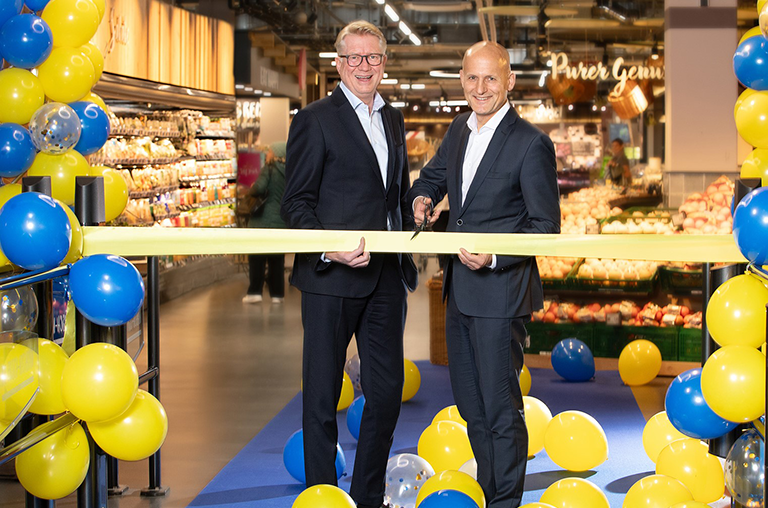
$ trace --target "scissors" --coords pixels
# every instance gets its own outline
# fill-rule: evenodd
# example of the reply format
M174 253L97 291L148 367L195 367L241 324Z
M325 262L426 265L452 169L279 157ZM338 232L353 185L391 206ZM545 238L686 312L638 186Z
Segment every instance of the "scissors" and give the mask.
M423 198L423 202L427 205L427 209L425 211L424 215L424 219L421 224L416 230L410 239L412 240L421 232L426 230L429 226L429 216L431 215L433 207L431 203L427 203L425 198Z

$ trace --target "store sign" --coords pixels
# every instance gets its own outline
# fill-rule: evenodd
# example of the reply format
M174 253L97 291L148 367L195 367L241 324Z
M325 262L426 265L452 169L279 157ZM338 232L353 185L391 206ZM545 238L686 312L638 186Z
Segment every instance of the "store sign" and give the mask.
M593 80L615 80L619 82L614 87L613 92L618 95L622 94L628 80L641 80L645 79L664 80L664 66L649 66L637 65L625 66L623 57L617 58L611 67L605 66L600 62L596 64L587 64L580 62L574 66L569 64L568 54L562 53L552 53L551 60L552 78L556 80L559 73L570 79Z
M110 9L109 22L109 39L106 50L107 55L111 54L116 44L127 46L129 37L129 29L123 16L116 14L115 9Z
M241 128L248 128L255 125L258 126L261 118L261 105L260 101L256 101L238 100L236 105L237 125Z

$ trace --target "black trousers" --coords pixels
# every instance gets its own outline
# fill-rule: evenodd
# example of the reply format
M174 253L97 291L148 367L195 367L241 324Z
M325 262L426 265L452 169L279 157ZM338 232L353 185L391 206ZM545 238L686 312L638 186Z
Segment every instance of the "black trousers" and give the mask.
M285 293L284 267L285 259L285 254L265 255L252 255L248 255L249 265L249 286L247 294L252 295L261 295L262 293L265 280L265 268L267 268L266 276L266 280L269 291L271 297L284 297Z
M524 417L524 404L519 382L519 375L523 365L523 346L526 335L523 319L501 319L466 316L458 310L452 292L449 292L446 314L446 335L450 377L454 398L460 413L467 422L470 442L477 462L477 479L485 494L488 508L514 508L519 507L523 493L528 447L528 435Z
M340 396L347 348L352 335L356 336L361 372L361 385L366 401L362 418L350 493L357 504L379 505L383 502L386 468L401 403L404 371L403 360L403 334L406 312L406 290L398 269L396 256L387 256L376 289L367 298L343 298L302 292L302 318L304 330L303 369L303 427L306 483L308 487L317 484L338 485L334 464L338 435L336 409Z

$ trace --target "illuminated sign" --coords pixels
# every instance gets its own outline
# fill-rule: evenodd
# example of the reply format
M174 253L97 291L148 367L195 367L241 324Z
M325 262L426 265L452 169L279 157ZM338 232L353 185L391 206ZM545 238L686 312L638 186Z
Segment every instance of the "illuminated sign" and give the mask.
M551 57L552 68L552 79L556 79L560 73L570 79L593 80L617 80L618 82L612 92L618 95L622 94L628 80L664 80L664 66L650 66L636 65L626 66L622 57L617 58L611 67L606 66L601 63L593 64L587 64L580 62L576 65L570 65L568 55L564 53L553 53Z

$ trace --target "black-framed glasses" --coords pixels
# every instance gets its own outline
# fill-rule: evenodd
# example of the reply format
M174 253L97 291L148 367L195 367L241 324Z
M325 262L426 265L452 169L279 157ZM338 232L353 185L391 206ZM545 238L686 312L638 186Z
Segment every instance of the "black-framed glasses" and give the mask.
M370 66L377 66L382 64L385 55L373 53L374 54L362 55L357 54L343 55L337 55L341 58L346 58L347 64L351 67L357 67L361 65L364 58Z

